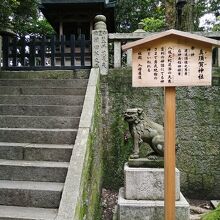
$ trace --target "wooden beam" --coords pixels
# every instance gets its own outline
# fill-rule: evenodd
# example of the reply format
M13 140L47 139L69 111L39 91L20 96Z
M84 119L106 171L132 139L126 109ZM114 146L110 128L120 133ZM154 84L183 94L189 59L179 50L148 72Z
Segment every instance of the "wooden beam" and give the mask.
M175 157L176 139L176 133L175 129L176 123L175 114L176 110L176 92L175 87L165 87L165 141L165 151L164 155L165 163L165 220L175 220L175 187L175 161L176 155Z

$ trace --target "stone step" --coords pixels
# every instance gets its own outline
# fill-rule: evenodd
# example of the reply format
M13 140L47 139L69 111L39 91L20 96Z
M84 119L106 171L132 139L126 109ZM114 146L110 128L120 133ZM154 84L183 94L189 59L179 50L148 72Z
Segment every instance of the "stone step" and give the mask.
M2 71L0 74L0 78L7 79L72 79L83 78L87 79L89 76L90 70L79 70L75 69L77 70L54 70L36 71Z
M13 160L6 160L0 159L0 179L3 180L24 181L28 181L49 182L65 182L66 174L68 169L69 163L65 162L57 162L39 161L35 161Z
M60 201L63 188L63 183L43 182L21 181L16 181L0 180L0 205L11 206L33 207L46 208L58 208L59 206Z
M57 214L57 209L35 208L27 207L9 206L0 206L0 220L53 220L56 218Z
M82 110L82 105L72 106L51 105L22 105L12 104L4 105L0 104L0 115L9 115L7 114L14 115L20 115L39 116L65 116L80 117Z
M16 86L17 87L7 86L0 86L0 94L3 95L42 95L85 95L86 89L87 88L71 88L73 87L67 88L36 88Z
M72 151L74 145L68 145L38 144L18 143L10 143L0 142L0 159L13 160L23 160L30 161L28 160L37 161L54 161L65 162L69 162L71 157Z
M84 100L84 96L80 96L64 95L18 95L20 96L12 95L0 95L0 103L3 104L9 104L28 105L82 105Z
M42 88L67 87L79 88L83 88L87 87L88 80L86 79L0 79L0 86L22 86L29 87L34 88L32 87Z
M44 129L24 128L0 128L0 142L6 142L25 143L29 143L48 144L74 144L77 132L77 129Z
M0 127L3 128L48 128L46 129L53 128L65 129L72 128L78 128L80 118L79 117L75 117L47 116L30 116L4 115L0 115Z

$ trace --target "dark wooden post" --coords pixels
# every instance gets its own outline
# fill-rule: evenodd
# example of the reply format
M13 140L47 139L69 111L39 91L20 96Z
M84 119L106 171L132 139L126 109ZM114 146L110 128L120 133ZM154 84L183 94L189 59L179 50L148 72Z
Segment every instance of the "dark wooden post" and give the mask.
M70 41L71 53L71 66L74 67L75 65L75 35L71 35L70 37Z
M81 64L82 67L85 66L85 35L81 35L80 48L81 58L80 56Z
M36 55L35 46L35 37L31 37L30 42L30 67L35 67L35 53Z
M40 57L41 55L41 66L44 67L45 65L45 45L46 39L45 35L42 39L41 45L40 49L41 47L40 51L41 51Z
M14 67L17 66L17 45L18 41L16 37L15 36L12 40L12 64ZM9 45L8 48L8 52L10 48L10 47Z
M62 67L65 66L65 37L63 34L61 37L61 65Z
M8 36L4 36L3 39L3 67L7 69L8 68L9 60L8 56L9 54L8 55L9 49L9 38Z
M25 64L25 50L26 44L25 37L22 37L21 40L21 58L20 62L21 60L21 65L24 66Z
M55 47L56 37L54 34L51 38L51 67L54 67L55 65Z

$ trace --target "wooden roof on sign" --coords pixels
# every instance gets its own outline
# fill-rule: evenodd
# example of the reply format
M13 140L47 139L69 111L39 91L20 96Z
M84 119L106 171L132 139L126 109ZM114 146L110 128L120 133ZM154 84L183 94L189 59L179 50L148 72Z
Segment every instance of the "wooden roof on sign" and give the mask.
M151 35L143 39L128 43L122 46L122 50L127 50L132 48L139 47L144 44L149 43L155 40L159 40L158 39L170 36L182 37L183 38L194 40L200 42L207 43L205 44L210 44L214 46L220 47L220 41L212 39L195 34L194 34L187 32L179 31L174 29L170 29L170 30Z

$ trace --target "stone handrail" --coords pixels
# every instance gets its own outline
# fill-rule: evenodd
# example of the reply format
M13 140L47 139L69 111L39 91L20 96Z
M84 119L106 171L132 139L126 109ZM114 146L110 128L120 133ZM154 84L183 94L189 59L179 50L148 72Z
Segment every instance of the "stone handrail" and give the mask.
M59 208L58 213L56 220L77 220L81 219L79 215L83 200L83 187L85 187L85 181L84 173L87 168L89 162L88 156L90 136L93 131L94 127L94 120L95 108L96 108L95 104L97 93L97 87L99 80L99 68L92 68L90 74L86 93L82 112L78 131L70 162L66 179Z

